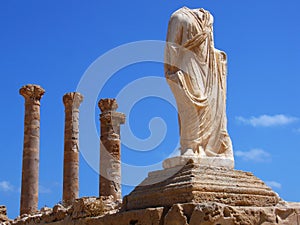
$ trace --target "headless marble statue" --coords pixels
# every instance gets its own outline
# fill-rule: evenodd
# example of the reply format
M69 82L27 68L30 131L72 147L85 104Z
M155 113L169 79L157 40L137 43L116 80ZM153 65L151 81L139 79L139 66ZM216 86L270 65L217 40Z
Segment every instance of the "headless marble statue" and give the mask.
M164 167L167 168L177 166L186 163L186 159L191 159L200 164L212 166L234 168L234 163L231 139L228 134L227 129L226 106L226 85L227 67L226 54L214 48L213 31L213 16L207 11L203 9L191 9L184 7L175 12L171 17L168 28L167 41L165 52L165 74L168 82L177 102L179 123L180 127L180 140L181 156L168 159L164 161Z

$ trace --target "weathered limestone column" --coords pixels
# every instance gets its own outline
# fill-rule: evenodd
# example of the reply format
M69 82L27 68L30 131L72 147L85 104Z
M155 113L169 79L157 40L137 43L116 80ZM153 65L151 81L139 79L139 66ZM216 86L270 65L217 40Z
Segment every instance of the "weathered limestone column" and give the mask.
M78 176L79 166L79 107L83 99L83 97L80 93L76 92L72 92L64 95L63 97L63 101L65 108L65 119L64 142L64 161L63 184L63 203L69 204L73 202L78 197L79 191L79 180Z
M25 111L24 134L23 159L22 170L22 177L21 198L20 213L21 215L26 213L28 214L37 211L38 205L38 193L39 165L39 155L40 133L40 100L43 95L46 91L38 85L30 85L23 86L18 92L25 98Z
M118 107L117 103L115 99L101 99L98 104L99 107L102 112L100 115L101 130L100 147L100 177L99 192L100 196L108 196L112 195L116 200L122 200L121 191L121 172L120 149L121 144L120 141L120 125L125 123L125 115L115 111Z

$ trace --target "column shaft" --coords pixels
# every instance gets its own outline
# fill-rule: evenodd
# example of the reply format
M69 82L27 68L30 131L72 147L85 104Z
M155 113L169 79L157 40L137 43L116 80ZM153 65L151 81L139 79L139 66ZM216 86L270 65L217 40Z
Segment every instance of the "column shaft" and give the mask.
M120 151L121 147L120 136L120 124L125 123L125 115L121 113L115 111L118 107L115 99L101 99L98 104L102 112L100 116L100 120L101 124L100 128L101 132L100 145L100 177L99 192L100 196L108 196L112 195L116 200L122 200L121 191L121 155Z
M63 202L68 205L72 203L79 195L79 134L79 106L83 99L83 96L75 92L71 92L73 93L68 93L64 95L63 100L65 107L65 117L64 140L64 161L63 184Z
M20 93L25 99L25 110L24 133L23 158L22 171L21 203L20 208L20 215L25 213L29 214L37 211L38 205L38 189L39 185L38 181L39 177L39 156L40 134L40 100L45 91L41 87L37 85L26 85L20 89Z

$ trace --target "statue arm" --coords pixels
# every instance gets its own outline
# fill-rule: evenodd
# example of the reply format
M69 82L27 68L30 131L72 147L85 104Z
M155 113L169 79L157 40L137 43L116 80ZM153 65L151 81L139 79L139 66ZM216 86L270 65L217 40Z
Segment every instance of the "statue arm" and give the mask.
M227 71L227 57L226 52L215 49L215 52L217 60L217 65L219 73L219 77L222 90L224 90L224 100L226 100L226 89Z

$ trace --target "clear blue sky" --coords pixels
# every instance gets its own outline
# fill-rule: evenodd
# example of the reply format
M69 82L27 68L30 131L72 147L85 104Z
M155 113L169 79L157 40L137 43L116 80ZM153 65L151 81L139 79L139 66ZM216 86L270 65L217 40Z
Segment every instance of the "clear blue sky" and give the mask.
M22 85L33 83L41 85L47 91L41 101L40 189L39 206L52 206L61 200L62 193L64 108L62 102L62 97L65 92L75 91L85 72L96 59L114 48L127 43L144 40L165 40L168 20L172 12L185 5L191 8L205 8L214 15L215 46L228 54L228 86L227 101L228 129L232 139L235 153L236 169L250 171L270 185L284 199L290 201L300 201L299 185L300 155L300 109L299 105L300 93L299 85L300 81L299 67L300 61L300 2L296 0L279 1L275 0L245 0L163 1L159 0L145 1L101 1L97 0L85 1L27 1L6 0L0 2L0 54L1 94L2 98L0 115L1 121L0 204L7 205L10 218L16 217L19 211L24 113L24 98L17 93ZM166 134L161 143L152 149L145 151L133 150L143 148L143 142L131 142L132 146L122 146L122 161L137 168L159 163L175 150L178 140L177 110L165 99L157 97L168 87L163 80L163 65L158 62L145 62L128 65L112 75L107 82L99 84L99 98L116 97L120 98L120 112L133 99L129 95L128 102L122 100L122 90L141 82L134 94L145 94L144 98L132 107L127 119L135 136L141 140ZM98 196L98 175L90 161L80 157L80 196ZM98 112L95 99L92 105L96 110L92 116L96 127L99 127ZM149 76L156 76L163 83L162 88L148 81ZM150 119L158 116L164 121L164 125L156 119L151 133L148 127ZM105 64L107 69L114 66L120 58L116 57ZM94 160L98 160L98 143L93 141ZM126 173L125 176L138 182L137 172ZM158 96L146 96L145 92L147 88L155 92ZM128 194L133 187L124 184L123 193ZM91 147L81 145L82 152ZM143 56L143 49L138 48L137 52ZM81 130L80 136L90 136ZM100 70L96 72L101 77L104 73ZM138 147L133 143L141 143Z

